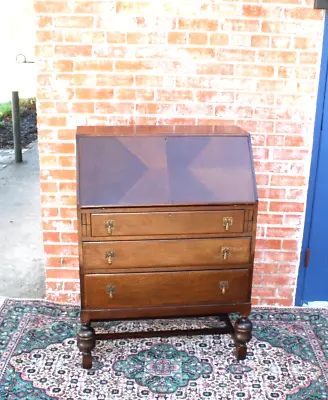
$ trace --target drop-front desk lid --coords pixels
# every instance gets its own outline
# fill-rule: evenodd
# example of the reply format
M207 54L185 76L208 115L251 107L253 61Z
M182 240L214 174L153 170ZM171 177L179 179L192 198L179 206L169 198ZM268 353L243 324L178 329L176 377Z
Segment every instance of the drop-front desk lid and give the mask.
M257 196L250 138L248 133L236 127L220 126L194 126L182 127L138 126L136 127L79 127L77 133L78 203L80 207L147 206L151 205L230 204L253 203L257 201Z

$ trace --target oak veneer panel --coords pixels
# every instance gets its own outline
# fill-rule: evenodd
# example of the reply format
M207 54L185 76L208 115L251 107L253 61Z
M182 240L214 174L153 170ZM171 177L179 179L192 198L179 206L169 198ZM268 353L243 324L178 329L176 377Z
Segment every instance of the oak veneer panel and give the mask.
M78 202L81 207L120 206L205 204L229 204L254 203L256 199L256 190L254 184L254 173L252 160L250 154L250 136L221 135L163 136L156 135L150 136L141 135L113 136L95 136L81 135L77 137L78 167Z
M240 264L247 264L250 260L250 254L251 238L245 237L241 238L224 238L190 239L152 240L130 241L85 242L83 242L84 267L84 271L101 270L112 270L116 268L137 268L175 266L198 266ZM231 250L226 259L223 259L222 250L223 247L227 247ZM112 264L109 265L105 254L109 251L113 252Z
M224 211L168 212L123 213L95 213L91 214L91 235L97 237L124 236L168 235L196 234L235 233L242 233L244 229L244 216L245 212L242 210L228 210ZM231 226L227 232L223 221L225 217L231 217L233 221ZM108 220L112 221L113 228L109 234L106 224Z
M100 275L87 275L84 277L85 289L85 301L88 305L88 309L150 307L159 306L157 307L210 304L246 302L248 298L248 269L242 270L234 270L191 272L155 273L122 274ZM224 295L219 287L222 281L228 282L228 287ZM110 298L107 291L108 286L114 287L113 297Z

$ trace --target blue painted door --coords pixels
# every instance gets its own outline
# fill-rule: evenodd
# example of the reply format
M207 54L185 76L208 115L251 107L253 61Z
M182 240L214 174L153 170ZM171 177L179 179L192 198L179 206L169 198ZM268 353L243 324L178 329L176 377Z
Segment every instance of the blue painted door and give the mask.
M306 217L303 244L296 299L296 305L303 305L307 304L311 305L312 302L328 302L328 77L327 73L328 57L328 19L326 15L321 71L319 85L316 118L313 148Z

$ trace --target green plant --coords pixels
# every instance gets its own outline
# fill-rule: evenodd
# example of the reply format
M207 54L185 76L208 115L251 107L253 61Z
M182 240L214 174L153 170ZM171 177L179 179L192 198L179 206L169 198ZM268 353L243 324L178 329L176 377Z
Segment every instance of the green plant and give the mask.
M0 129L4 129L5 128L5 124L4 121L0 120Z
M11 117L11 103L9 102L5 103L0 103L0 119L5 119L3 118Z

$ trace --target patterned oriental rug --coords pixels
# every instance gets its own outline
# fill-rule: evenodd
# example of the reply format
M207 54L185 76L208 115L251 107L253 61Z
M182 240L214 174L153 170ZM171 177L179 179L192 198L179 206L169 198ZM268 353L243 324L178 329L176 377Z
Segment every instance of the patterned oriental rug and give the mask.
M234 346L229 335L207 335L201 336L103 341L98 342L94 353L94 366L92 370L82 370L81 358L76 345L76 332L79 326L79 310L76 306L62 305L44 301L21 301L7 299L0 309L0 399L12 399L119 400L154 399L162 400L183 399L189 400L272 399L301 400L328 399L328 309L294 308L254 308L251 318L254 325L254 335L248 347L247 360L237 362L234 355ZM98 331L122 331L153 329L178 329L216 326L223 323L217 316L204 318L146 321L114 322L94 325Z

